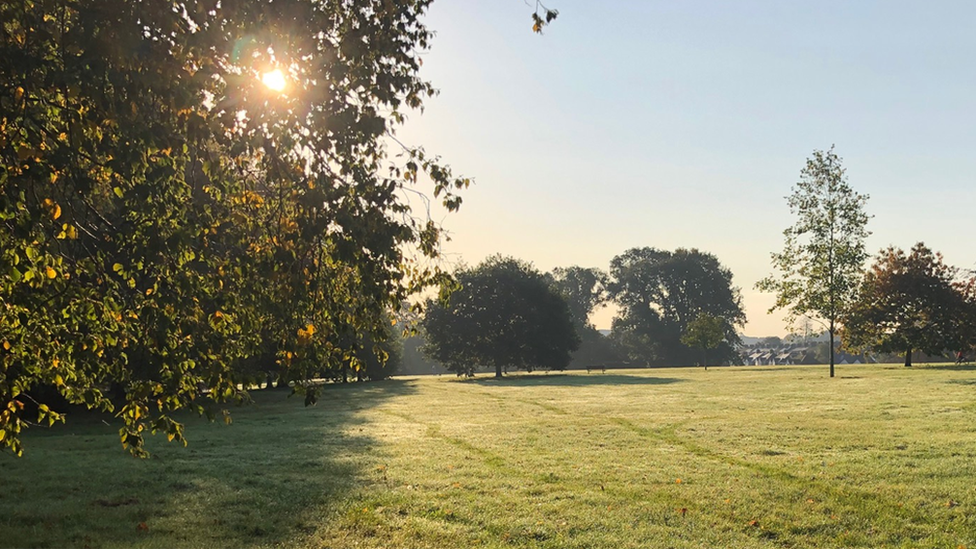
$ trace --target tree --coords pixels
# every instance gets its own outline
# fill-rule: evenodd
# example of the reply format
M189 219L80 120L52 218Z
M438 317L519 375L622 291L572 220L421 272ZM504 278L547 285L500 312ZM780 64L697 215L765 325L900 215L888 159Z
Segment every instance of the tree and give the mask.
M939 355L948 350L963 349L965 336L963 329L966 312L965 294L954 285L958 270L944 264L941 255L932 251L921 242L915 245L909 254L893 246L881 251L876 262L865 274L860 286L857 299L843 318L845 345L855 349L870 349L885 353L905 352L905 367L911 367L913 350L920 350L931 355Z
M717 348L725 338L725 321L721 317L717 317L708 313L701 313L693 321L688 324L681 338L681 342L690 347L697 347L702 349L703 365L707 371L707 350Z
M607 274L597 268L585 268L577 266L554 269L551 275L555 289L564 297L568 305L574 322L578 328L592 327L589 318L596 309L605 305L608 300L608 296L606 288Z
M956 328L961 337L961 344L958 351L964 355L976 349L976 272L969 271L967 275L954 283L954 288L959 292L962 297L963 303L963 312L957 320Z
M579 348L572 356L571 366L575 368L590 368L596 366L604 367L609 363L617 362L621 359L615 350L611 341L605 336L590 322L589 318L596 309L605 306L609 298L607 290L607 274L599 269L573 266L554 269L551 275L553 287L565 298L569 306L574 325L581 341Z
M829 334L830 344L830 378L835 376L834 361L835 336L843 315L854 299L867 255L864 242L869 233L865 228L869 218L864 208L869 196L856 193L848 184L842 163L832 147L827 152L815 150L802 171L800 180L787 200L791 213L797 217L796 224L784 230L785 241L783 251L771 254L773 267L780 272L763 279L755 285L759 290L776 293L776 301L770 312L784 308L791 323L804 316L812 317L822 322Z
M450 211L461 205L455 192L469 184L420 148L405 148L395 158L386 145L396 126L434 90L417 73L431 34L419 20L431 0L385 1L240 0L224 1L35 0L0 3L0 424L2 445L19 454L27 404L37 407L37 422L52 423L64 418L36 395L49 386L70 402L117 413L123 445L141 455L144 433L160 431L185 444L182 427L171 414L184 407L203 412L212 404L247 398L239 388L252 382L246 362L264 353L275 361L280 383L293 383L314 402L312 379L348 366L360 369L364 333L382 339L384 316L410 294L441 283L446 275L430 263L438 256L441 229L427 218L414 216L401 191L425 182ZM117 387L120 399L113 402L108 387Z
M614 337L628 352L632 359L667 365L694 363L695 351L681 342L681 337L690 323L704 312L723 319L724 341L719 349L720 360L735 360L738 355L733 348L741 342L735 327L744 324L745 319L739 289L732 285L732 273L720 264L716 256L693 249L679 249L673 252L650 248L634 248L614 258L611 263L609 292L621 308L620 315L614 319L613 329Z
M571 353L578 348L579 342L566 301L552 289L545 276L528 264L513 258L492 256L475 268L461 270L455 274L458 287L445 296L452 287L444 286L441 302L429 302L422 326L428 338L425 353L459 375L472 375L479 368L494 369L497 378L510 369L523 369L531 372L535 369L562 370L569 364Z

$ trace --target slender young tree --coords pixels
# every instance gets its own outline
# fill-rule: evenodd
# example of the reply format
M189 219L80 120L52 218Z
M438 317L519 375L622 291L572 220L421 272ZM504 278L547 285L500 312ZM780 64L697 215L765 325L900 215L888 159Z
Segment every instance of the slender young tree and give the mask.
M864 241L870 233L865 229L870 216L864 211L868 196L857 193L848 184L842 161L832 147L826 151L815 150L802 171L800 180L787 200L791 212L796 218L795 224L784 230L785 243L782 252L771 254L773 267L779 272L759 281L756 286L759 290L777 293L776 301L770 311L787 310L787 320L791 323L804 316L819 320L828 331L830 339L829 351L830 377L835 376L834 359L835 337L844 313L854 301L867 255Z

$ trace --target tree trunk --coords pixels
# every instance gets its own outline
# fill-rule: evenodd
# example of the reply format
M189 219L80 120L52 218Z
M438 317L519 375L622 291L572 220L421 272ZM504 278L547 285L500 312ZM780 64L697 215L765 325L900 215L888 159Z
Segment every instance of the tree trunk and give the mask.
M496 364L496 369L495 378L499 378L503 377L502 372L502 368L501 364Z
M831 320L831 324L829 332L830 336L829 347L830 377L832 378L835 377L834 356L834 334L833 323Z
M704 368L707 372L708 365L707 367L707 349L703 347L703 362Z
M905 367L912 367L912 359L913 349L909 347L906 351L905 360Z

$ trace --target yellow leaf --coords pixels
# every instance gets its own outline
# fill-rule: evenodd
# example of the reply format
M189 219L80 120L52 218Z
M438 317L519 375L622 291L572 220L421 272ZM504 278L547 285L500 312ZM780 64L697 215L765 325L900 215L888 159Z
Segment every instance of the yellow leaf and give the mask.
M9 342L5 340L3 343L3 348L6 350L10 350L11 346Z
M45 274L47 278L52 279L56 278L57 274L57 273L54 269L49 266L45 268Z
M152 289L154 288L148 288L145 293L146 296L148 296L152 294L154 290Z
M61 209L59 205L49 198L45 198L42 202L43 207L48 210L50 216L55 220L59 218L61 214Z

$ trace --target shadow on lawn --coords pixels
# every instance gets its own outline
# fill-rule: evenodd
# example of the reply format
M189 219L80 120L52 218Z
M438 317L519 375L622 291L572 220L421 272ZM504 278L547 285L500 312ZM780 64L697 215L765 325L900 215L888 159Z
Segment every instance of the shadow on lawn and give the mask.
M490 385L551 386L582 386L605 385L662 385L683 382L683 379L626 375L622 374L594 374L578 375L556 374L525 374L521 375L512 375L501 378L488 377L460 381L463 382Z
M232 547L300 545L331 519L342 515L347 494L371 481L369 463L376 455L377 441L364 433L362 411L416 391L411 380L326 386L316 406L305 408L301 397L287 397L284 391L255 391L253 405L232 409L233 425L212 424L195 416L184 417L189 444L186 448L166 442L165 437L150 437L146 444L153 456L145 461L132 458L119 447L117 427L89 420L27 438L27 452L23 459L0 459L0 478L4 478L0 501L0 546L63 547L215 546Z
M945 364L939 364L933 365L923 364L915 365L919 369L923 369L955 371L976 371L976 363L970 363L956 364L949 363Z

